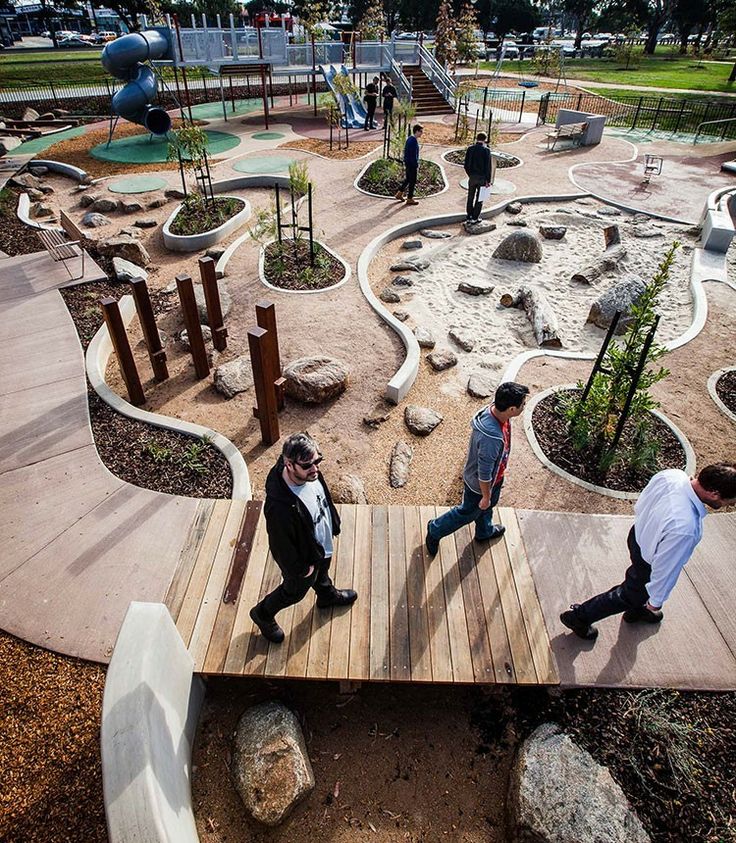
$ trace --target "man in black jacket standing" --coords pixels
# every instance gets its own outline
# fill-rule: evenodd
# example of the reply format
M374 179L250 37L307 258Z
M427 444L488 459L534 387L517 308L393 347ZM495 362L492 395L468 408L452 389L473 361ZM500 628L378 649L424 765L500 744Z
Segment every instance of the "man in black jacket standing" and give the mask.
M494 163L490 150L486 144L487 136L482 132L477 134L475 143L466 150L464 168L468 178L468 189L466 211L468 221L478 222L482 209L482 202L478 200L481 187L489 187L493 180Z
M270 551L283 576L282 583L250 610L250 617L269 641L279 644L284 638L284 633L274 616L283 609L302 600L311 587L317 593L317 608L351 605L358 597L354 590L336 590L328 573L333 550L333 537L340 533L340 520L327 486L318 468L323 458L314 440L305 433L291 435L284 443L281 455L267 477L264 511Z

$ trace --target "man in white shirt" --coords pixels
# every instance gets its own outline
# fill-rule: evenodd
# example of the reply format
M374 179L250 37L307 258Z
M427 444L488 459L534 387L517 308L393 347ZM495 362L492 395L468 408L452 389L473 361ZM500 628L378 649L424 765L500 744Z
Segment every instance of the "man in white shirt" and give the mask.
M628 535L628 545L631 561L622 583L580 604L574 604L560 615L560 621L580 637L587 640L594 640L599 632L592 624L606 617L623 612L625 622L659 623L663 619L662 606L669 596L682 570L702 537L702 522L706 514L705 504L716 510L736 503L736 464L720 463L705 467L694 479L681 470L668 469L653 476L635 504L635 522Z

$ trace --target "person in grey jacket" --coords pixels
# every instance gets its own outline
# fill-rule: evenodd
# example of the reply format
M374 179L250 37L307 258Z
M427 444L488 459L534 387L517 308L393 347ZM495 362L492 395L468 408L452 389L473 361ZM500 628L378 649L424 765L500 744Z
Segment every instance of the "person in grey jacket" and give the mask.
M482 202L478 200L481 187L489 187L494 178L494 160L486 143L487 137L485 133L481 132L476 135L476 142L466 150L464 168L468 178L468 186L466 212L468 221L479 222L482 210Z
M504 382L497 388L492 405L479 411L472 420L468 452L463 472L464 490L462 502L441 516L428 522L425 543L428 553L433 556L438 552L440 540L465 525L475 522L475 541L485 541L499 538L505 531L505 526L492 524L492 512L499 499L511 447L511 419L522 413L529 391L527 386L513 382Z

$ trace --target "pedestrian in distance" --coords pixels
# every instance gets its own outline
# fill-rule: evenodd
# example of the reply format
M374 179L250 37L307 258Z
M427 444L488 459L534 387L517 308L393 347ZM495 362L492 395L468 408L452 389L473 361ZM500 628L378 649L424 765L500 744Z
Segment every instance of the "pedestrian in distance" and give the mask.
M323 458L316 443L307 433L291 435L284 443L282 453L268 474L264 512L270 551L282 574L282 583L250 610L250 616L265 638L274 643L283 642L284 632L275 619L278 612L302 600L311 588L316 592L317 609L349 606L358 598L355 590L337 590L328 574L333 550L333 537L340 533L340 518L334 506L330 492L318 467Z
M382 90L382 107L384 115L384 122L391 120L395 100L398 95L395 87L392 83L389 77L386 77L386 81Z
M463 472L464 489L462 502L441 516L428 522L425 543L428 553L433 556L438 552L440 540L466 525L475 522L475 540L481 542L497 539L506 531L503 525L494 525L492 519L493 509L497 505L504 480L511 448L511 420L521 415L529 393L528 386L513 382L503 382L496 390L492 404L477 412L471 422L471 432L467 456Z
M376 127L374 120L377 104L379 92L379 77L374 77L372 81L367 84L365 90L363 100L366 106L366 116L364 124L364 130L375 129Z
M494 179L495 162L486 142L487 138L485 133L481 132L476 135L476 142L467 148L464 163L464 168L468 178L468 187L466 209L466 220L475 223L479 222L482 209L482 202L480 198L480 192L483 187L489 188Z
M417 205L418 203L414 198L414 193L418 175L420 147L419 142L423 132L423 127L419 124L415 124L411 134L407 139L405 143L403 155L405 171L405 178L395 196L398 201L405 201L404 192L407 191L406 200L406 205Z
M593 640L599 635L593 624L599 620L622 612L625 623L659 624L663 619L662 608L702 536L702 523L707 513L706 506L716 510L736 503L736 464L724 462L706 466L693 478L677 468L660 471L652 477L635 504L635 521L628 535L627 543L631 562L622 583L579 604L574 604L559 616L561 623L582 639Z

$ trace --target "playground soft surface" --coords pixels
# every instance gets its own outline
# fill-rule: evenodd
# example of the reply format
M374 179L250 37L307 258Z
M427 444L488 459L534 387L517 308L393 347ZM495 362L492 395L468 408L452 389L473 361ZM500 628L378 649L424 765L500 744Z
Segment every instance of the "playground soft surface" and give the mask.
M147 164L162 163L167 161L169 146L169 140L165 137L142 134L115 139L108 145L107 141L94 146L88 153L99 160L131 164ZM208 142L208 152L213 156L226 152L240 145L240 138L233 134L215 131L206 131Z

